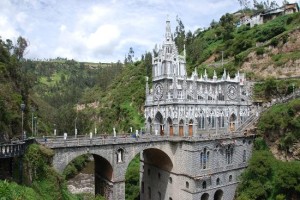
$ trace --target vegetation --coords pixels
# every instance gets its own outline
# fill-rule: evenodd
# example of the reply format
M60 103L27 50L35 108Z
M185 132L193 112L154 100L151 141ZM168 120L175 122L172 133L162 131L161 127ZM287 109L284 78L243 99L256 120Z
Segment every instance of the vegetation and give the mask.
M255 100L267 101L271 101L272 98L281 98L290 94L295 90L300 87L300 80L298 79L287 79L277 80L272 77L266 79L266 80L255 84L253 90L253 96Z
M256 138L254 146L254 151L252 156L249 162L248 168L244 171L241 177L241 182L238 187L237 194L237 200L256 200L263 199L290 200L299 198L300 194L300 181L298 177L300 177L300 165L299 161L285 162L280 161L275 159L262 138Z
M263 136L267 139L273 142L279 139L280 142L278 148L282 150L287 151L291 148L293 144L300 141L300 115L299 117L300 109L300 99L296 99L291 101L287 104L281 104L275 105L270 109L263 113L260 119L257 127L258 129L258 133Z
M138 200L139 198L139 194L140 190L139 186L140 168L140 154L139 154L135 156L135 157L129 164L128 168L126 172L125 179L126 179L125 186L125 199L128 200Z
M85 167L88 162L90 162L90 154L85 154L80 156L79 156L70 162L64 170L63 174L64 176L67 180L72 178L76 176L78 173L79 172Z

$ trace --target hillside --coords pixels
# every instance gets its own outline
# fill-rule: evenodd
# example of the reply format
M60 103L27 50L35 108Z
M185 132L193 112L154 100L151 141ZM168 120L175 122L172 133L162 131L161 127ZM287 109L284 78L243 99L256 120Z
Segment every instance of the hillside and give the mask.
M222 68L224 67L232 74L239 70L247 73L248 77L256 80L265 78L269 76L280 77L292 77L299 76L300 71L297 68L300 62L300 56L299 52L300 44L299 34L300 13L297 13L289 15L281 16L273 20L261 25L257 25L252 28L246 26L236 27L232 26L228 28L227 26L234 23L234 16L229 14L223 15L219 23L212 24L208 29L192 34L188 31L187 38L187 61L190 74L196 66L200 72L205 68L212 68L216 70L220 76L222 73ZM223 53L224 65L222 66L222 51Z

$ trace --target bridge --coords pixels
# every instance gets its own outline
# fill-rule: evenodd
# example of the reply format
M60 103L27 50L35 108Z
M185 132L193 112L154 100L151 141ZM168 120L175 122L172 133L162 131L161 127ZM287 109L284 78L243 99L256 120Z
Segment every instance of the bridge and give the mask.
M140 183L141 193L147 193L148 198L144 198L142 194L140 199L148 199L152 189L152 198L155 197L154 191L159 188L159 192L155 195L163 199L186 199L193 193L199 193L199 197L205 193L212 196L216 194L218 190L221 186L229 191L225 199L232 199L234 194L234 188L238 184L237 174L235 174L233 179L229 186L224 180L221 185L210 185L211 179L218 179L221 173L228 172L232 173L235 170L241 171L246 165L246 160L251 156L252 141L255 135L249 134L246 135L240 131L238 132L193 136L194 137L164 136L147 134L143 134L136 138L121 136L114 137L110 136L98 136L91 138L84 136L68 137L65 141L63 137L51 137L36 139L39 143L53 149L55 153L53 160L53 166L58 172L62 173L65 168L72 160L81 155L89 153L93 155L95 162L95 193L103 195L108 199L125 199L125 175L129 164L134 157L140 153L141 164L140 169ZM231 159L228 165L220 153L231 145L235 145L235 151L240 152L246 152L245 155L238 153L239 159ZM187 188L185 184L203 184L204 182L208 184L207 189L199 188L197 191ZM199 159L200 155L200 151L210 152L211 158L207 156L205 161ZM147 187L148 183L156 181L157 188L153 188ZM156 173L155 179L150 177L150 173ZM211 174L208 178L207 174Z

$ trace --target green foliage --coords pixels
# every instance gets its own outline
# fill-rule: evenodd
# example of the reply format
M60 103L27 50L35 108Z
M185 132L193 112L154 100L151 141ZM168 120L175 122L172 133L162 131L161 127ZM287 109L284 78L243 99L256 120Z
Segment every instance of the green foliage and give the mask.
M24 186L18 185L17 183L0 180L0 195L1 199L3 198L6 200L29 200L40 199L41 197L34 189Z
M280 139L279 148L283 150L288 150L295 142L300 140L299 127L300 129L300 117L298 116L300 112L300 99L296 99L286 104L282 104L276 105L264 113L262 115L260 119L257 127L260 134L263 135L271 140Z
M88 154L84 154L76 158L70 162L64 170L63 172L63 176L65 176L67 180L72 178L78 174L86 165L90 160L89 157L92 155Z
M296 196L300 194L300 181L298 177L300 177L300 163L295 161L286 163L275 159L272 154L264 146L262 149L260 145L256 145L252 156L249 162L248 168L242 173L241 178L241 182L238 187L237 194L237 199L240 200L249 199L253 200L264 199L285 199L289 200ZM262 144L262 138L257 138L255 143Z
M300 80L296 79L276 80L272 77L269 77L264 81L255 84L253 89L254 97L256 100L260 100L269 101L273 98L277 98L285 96L291 94L293 91L293 86L294 84L294 89L299 88L300 84Z
M125 177L126 181L125 186L125 199L128 200L135 200L139 199L139 176L140 160L140 154L139 154L135 156L135 157L129 164Z

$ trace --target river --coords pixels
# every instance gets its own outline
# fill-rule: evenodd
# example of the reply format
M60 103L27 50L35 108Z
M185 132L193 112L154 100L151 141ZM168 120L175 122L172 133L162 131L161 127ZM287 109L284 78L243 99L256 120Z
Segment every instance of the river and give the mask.
M87 164L80 173L73 178L72 178L67 181L67 185L70 192L74 194L83 193L89 193L94 194L95 190L94 179L94 164L93 157L91 157L91 161L87 163Z

